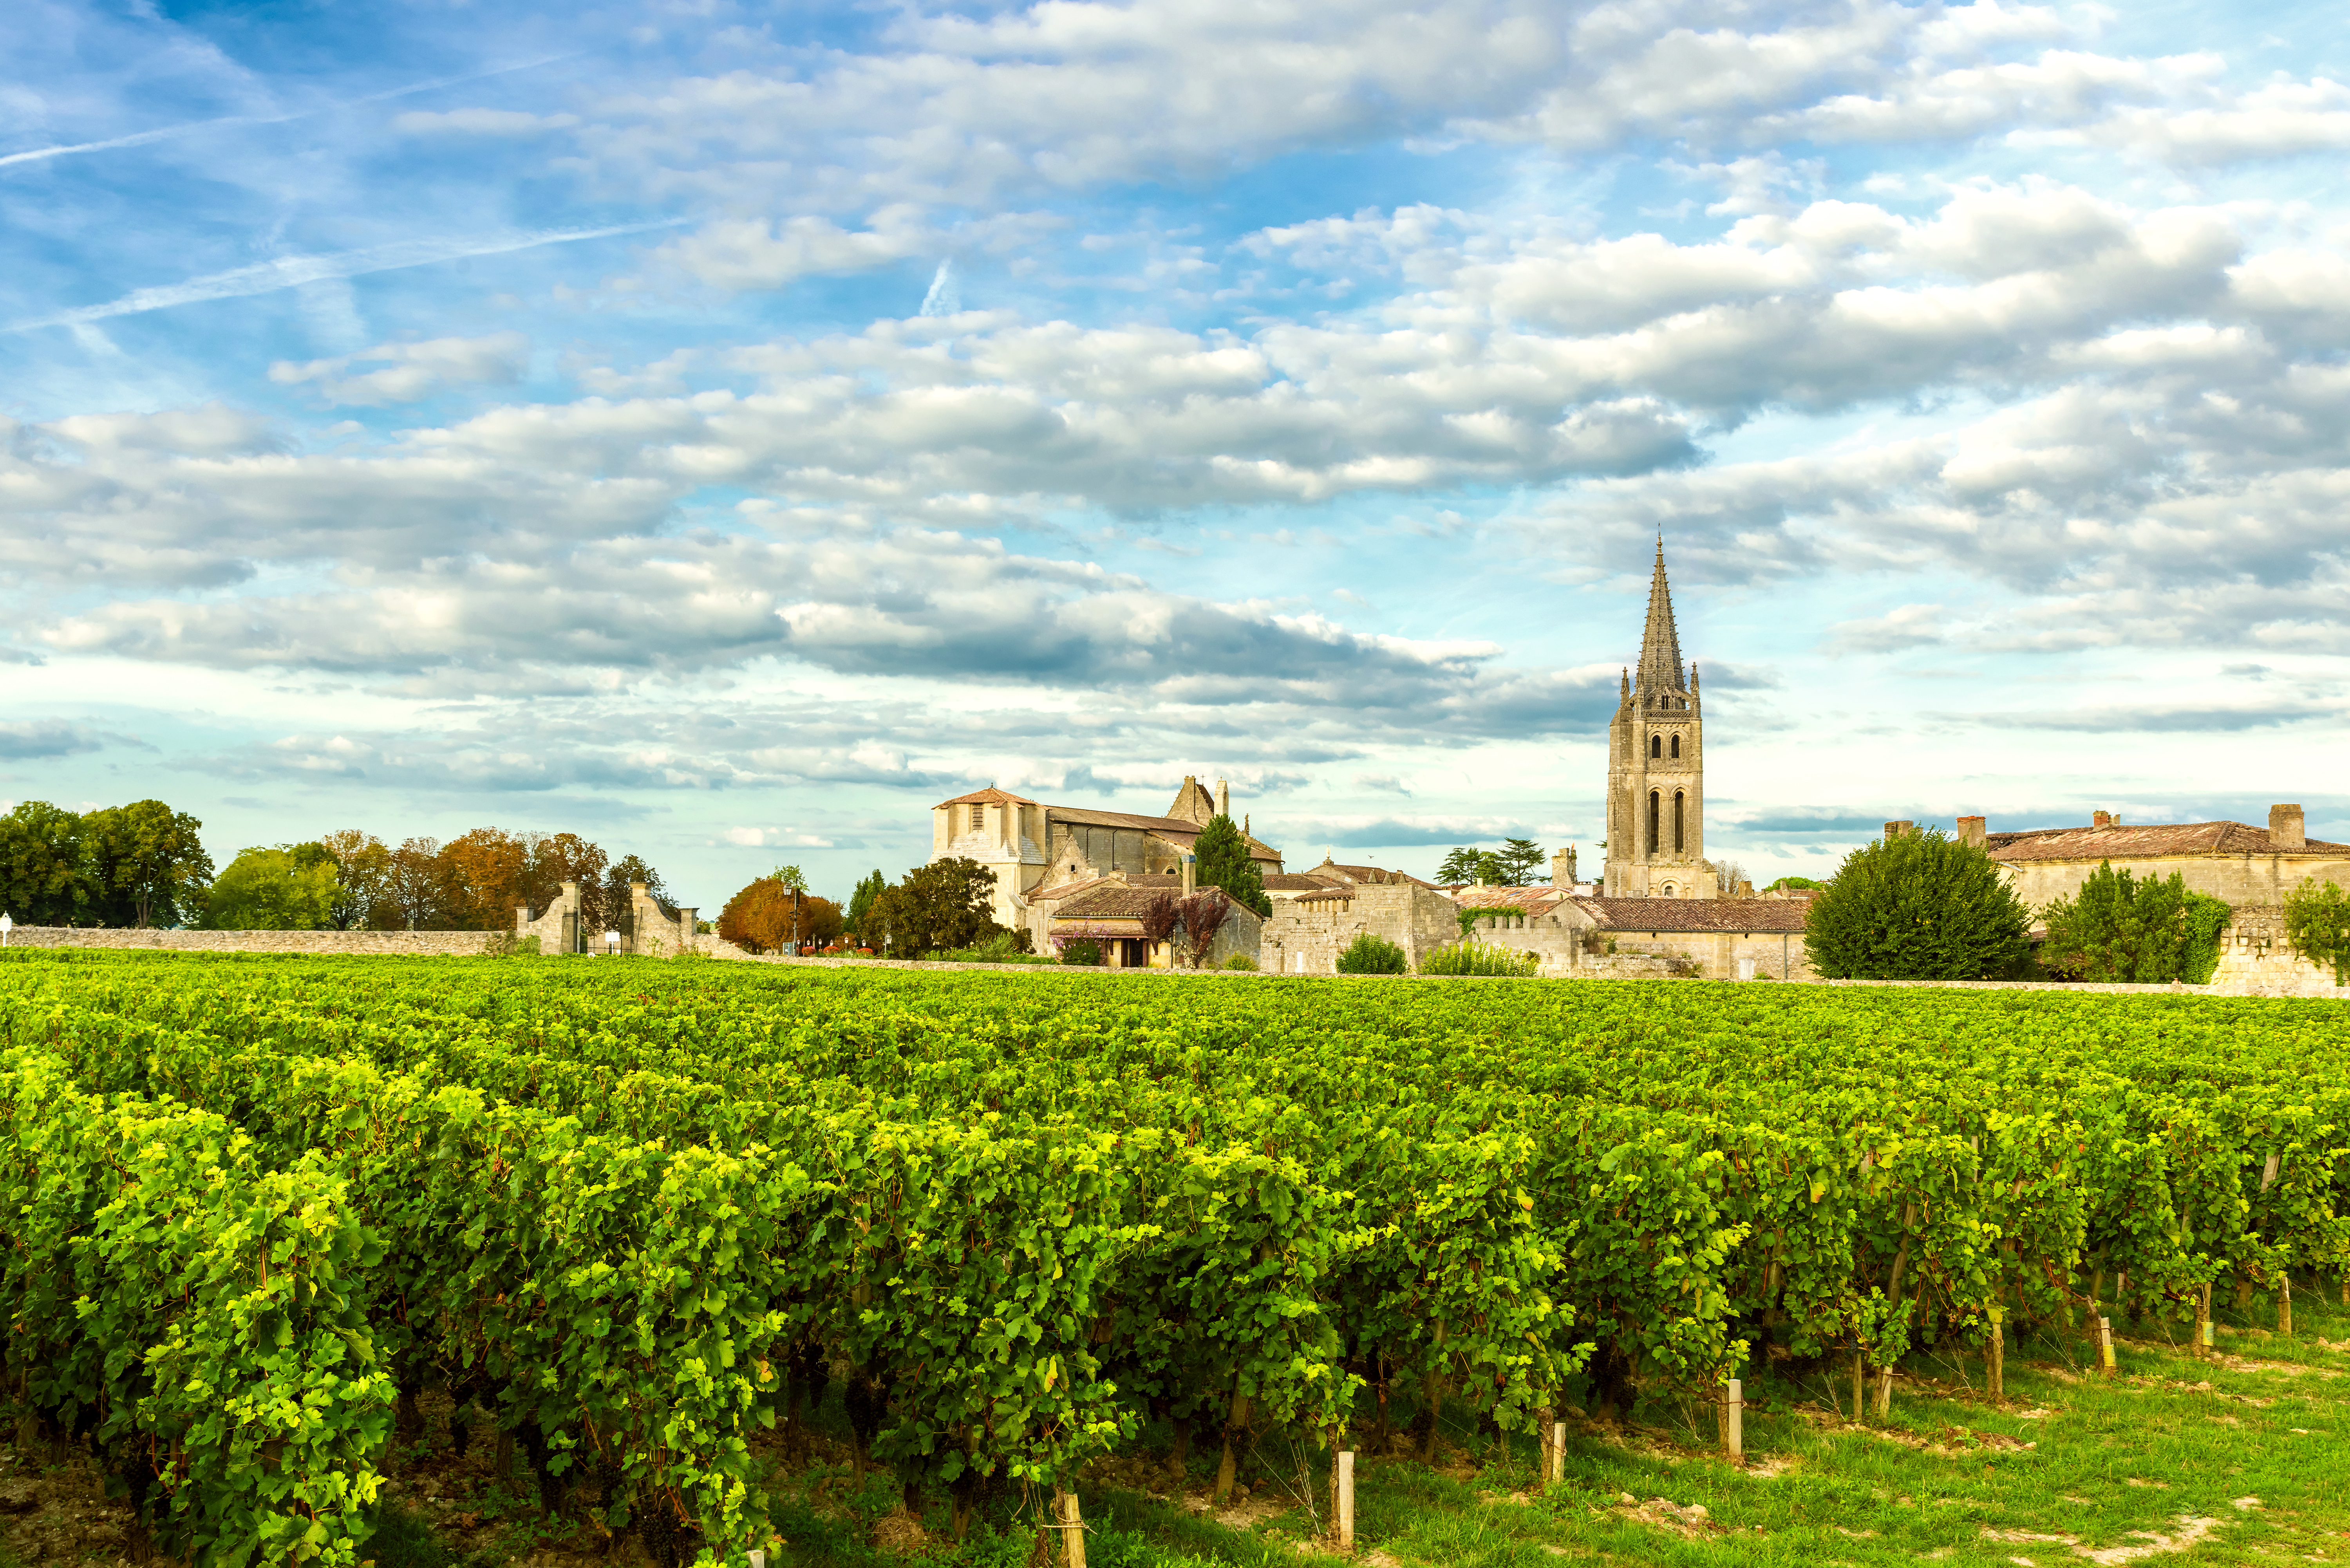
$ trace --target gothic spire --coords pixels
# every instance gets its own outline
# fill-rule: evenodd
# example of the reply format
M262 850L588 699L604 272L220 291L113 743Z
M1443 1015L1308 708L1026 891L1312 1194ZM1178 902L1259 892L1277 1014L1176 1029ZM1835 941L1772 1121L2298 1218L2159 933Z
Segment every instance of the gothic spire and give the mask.
M1660 535L1658 542L1647 620L1638 666L1640 689L1648 694L1685 691L1683 668L1672 608Z

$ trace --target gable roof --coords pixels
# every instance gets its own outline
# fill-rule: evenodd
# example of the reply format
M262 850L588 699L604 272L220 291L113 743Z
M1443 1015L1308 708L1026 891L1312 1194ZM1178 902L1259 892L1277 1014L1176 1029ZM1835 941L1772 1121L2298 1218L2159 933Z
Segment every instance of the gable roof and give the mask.
M1325 862L1312 869L1309 875L1336 877L1359 884L1414 883L1434 890L1436 885L1397 870L1371 866L1341 865L1326 857Z
M1160 837L1181 848L1189 849L1201 834L1203 825L1177 818L1056 805L1047 805L1048 821L1144 831ZM1253 860L1280 861L1280 853L1251 836L1243 836Z
M1438 889L1463 907L1474 909L1506 909L1527 912L1544 912L1553 908L1569 896L1552 886L1535 885L1518 887L1466 885Z
M2350 846L2310 838L2299 851L2278 848L2268 830L2229 820L2189 824L2131 826L2113 825L1988 833L1985 849L1995 861L2073 860L2090 861L2170 855L2265 856L2282 854L2350 856Z
M984 789L977 791L938 804L942 806L980 804L1033 805L1039 803L1013 794L992 785Z
M1760 898L1721 899L1638 898L1582 897L1570 900L1593 916L1598 925L1607 929L1665 932L1724 932L1800 933L1804 930L1808 903Z
M1341 878L1310 873L1267 873L1261 877L1267 893L1306 893L1318 891L1342 885Z

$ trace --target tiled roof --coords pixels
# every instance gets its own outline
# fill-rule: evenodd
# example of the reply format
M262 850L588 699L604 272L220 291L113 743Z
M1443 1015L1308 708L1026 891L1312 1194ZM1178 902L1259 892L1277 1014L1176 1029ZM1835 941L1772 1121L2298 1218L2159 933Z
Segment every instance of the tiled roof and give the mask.
M1046 806L1049 820L1080 825L1134 829L1151 833L1183 848L1189 848L1201 834L1201 825L1181 819L1056 805ZM1280 852L1251 837L1245 837L1253 859L1279 861Z
M1055 919L1139 919L1153 899L1176 897L1170 888L1136 888L1112 883L1097 887L1062 903L1054 913Z
M1466 908L1512 909L1523 912L1546 912L1567 896L1551 886L1508 887L1471 885L1442 889L1457 903Z
M1349 901L1357 896L1357 889L1352 885L1334 887L1326 887L1318 891L1303 893L1289 901L1299 904L1344 901Z
M1357 883L1376 884L1411 882L1432 889L1437 885L1393 869L1369 866L1341 865L1326 858L1322 865L1313 868L1313 874L1337 876Z
M1262 877L1263 885L1268 892L1310 893L1342 885L1337 878L1312 874L1268 873Z
M1635 898L1587 897L1575 898L1572 902L1592 914L1600 927L1621 931L1688 932L1803 932L1809 905L1783 899L1756 898L1726 899Z
M1985 845L1991 858L1998 861L2061 860L2090 861L2168 855L2264 856L2283 853L2350 856L2350 846L2310 838L2301 852L2277 849L2267 829L2230 821L2189 824L2131 826L2116 825L1990 833Z
M1041 887L1024 896L1029 903L1063 900L1089 889L1104 886L1121 886L1161 891L1176 891L1180 887L1180 877L1172 874L1118 873L1110 876L1087 877L1051 887Z
M938 804L948 806L975 804L1033 805L1038 803L1008 793L993 786Z

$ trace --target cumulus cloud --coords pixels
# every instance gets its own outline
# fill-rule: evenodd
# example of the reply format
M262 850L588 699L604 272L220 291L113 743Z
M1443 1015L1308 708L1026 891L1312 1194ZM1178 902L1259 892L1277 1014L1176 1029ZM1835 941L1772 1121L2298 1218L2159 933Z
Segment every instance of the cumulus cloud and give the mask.
M269 379L282 385L313 385L328 404L374 406L421 400L452 386L512 383L519 380L527 363L528 339L519 332L506 331L478 337L447 337L421 342L380 344L348 356L301 363L277 361L269 366ZM383 369L353 373L353 366L383 365Z
M14 761L58 758L100 750L109 738L84 726L65 721L28 721L0 723L0 758Z

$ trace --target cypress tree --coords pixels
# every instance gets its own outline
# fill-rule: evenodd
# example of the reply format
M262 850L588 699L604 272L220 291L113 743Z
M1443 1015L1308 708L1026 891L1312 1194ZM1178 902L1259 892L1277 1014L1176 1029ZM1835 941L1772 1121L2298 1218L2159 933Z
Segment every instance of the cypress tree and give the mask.
M1984 851L1930 830L1873 842L1852 852L1808 914L1805 942L1816 972L1831 978L1977 980L2020 977L2030 968L2029 912Z
M1248 908L1263 919L1271 916L1271 901L1263 888L1262 874L1249 852L1247 841L1227 815L1218 814L1206 824L1194 846L1197 886L1220 888L1235 902Z

